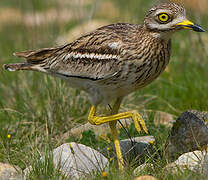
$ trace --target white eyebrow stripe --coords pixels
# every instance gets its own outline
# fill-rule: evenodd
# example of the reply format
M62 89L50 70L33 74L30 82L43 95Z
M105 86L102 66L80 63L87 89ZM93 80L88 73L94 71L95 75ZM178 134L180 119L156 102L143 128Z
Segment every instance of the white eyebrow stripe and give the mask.
M75 54L76 53L72 54L72 57L75 59L85 59L83 58L92 59L97 59L101 60L110 59L108 60L113 59L118 59L118 56L117 55L107 54L102 54L88 53L80 54L82 53L77 53Z

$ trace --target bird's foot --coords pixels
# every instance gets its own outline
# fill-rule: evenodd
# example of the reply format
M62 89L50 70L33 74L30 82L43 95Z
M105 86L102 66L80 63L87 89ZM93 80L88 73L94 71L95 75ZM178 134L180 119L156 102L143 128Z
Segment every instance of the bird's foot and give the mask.
M93 105L90 111L88 119L90 123L94 125L98 125L109 122L115 121L121 119L128 118L132 118L133 122L134 120L135 127L139 133L143 130L142 129L148 134L148 131L144 121L140 114L136 111L132 111L124 112L108 116L104 116L100 117L99 116L95 116L95 110L96 110L94 106Z
M136 111L131 111L129 112L133 114L132 115L130 114L131 117L134 122L136 130L140 133L142 130L143 129L146 134L148 134L148 130L146 126L145 122L141 115Z

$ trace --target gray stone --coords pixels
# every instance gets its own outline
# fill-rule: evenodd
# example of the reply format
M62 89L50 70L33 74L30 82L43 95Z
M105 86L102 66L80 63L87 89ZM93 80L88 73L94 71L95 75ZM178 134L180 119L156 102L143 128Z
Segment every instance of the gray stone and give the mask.
M103 156L102 154L95 150L91 148L84 145L75 143L76 142L70 142L72 143L67 143L60 146L53 150L54 162L55 167L59 169L62 173L70 179L74 179L83 177L92 173L93 172L101 172L106 168L108 167L108 159Z
M124 158L127 163L134 161L135 162L139 161L143 163L144 159L145 155L146 156L150 157L153 153L154 151L152 147L152 146L155 142L155 138L152 136L144 136L140 137L134 137L130 139L121 140L120 142L121 148L122 153ZM113 143L111 143L110 147L106 147L104 151L105 154L107 154L106 156L113 158L116 160L116 153L115 148Z
M0 180L20 180L24 179L22 178L21 169L19 167L10 165L11 164L0 163Z
M208 113L206 112L200 112L193 110L188 110L190 111L183 112L174 124L169 136L166 142L165 153L166 156L171 160L186 152L188 152L196 150L201 150L203 146L208 144L208 129L206 123L207 118L208 120Z
M189 152L182 155L174 162L167 165L165 168L169 173L176 173L180 172L182 173L185 171L183 170L188 170L202 174L207 175L208 171L208 155L206 151L196 151L192 152Z

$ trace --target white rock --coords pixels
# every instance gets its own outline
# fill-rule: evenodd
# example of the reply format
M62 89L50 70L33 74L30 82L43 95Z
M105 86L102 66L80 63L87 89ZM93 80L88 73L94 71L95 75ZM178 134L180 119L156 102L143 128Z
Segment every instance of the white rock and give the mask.
M0 180L22 180L22 178L21 169L19 167L8 164L2 163L0 163Z
M182 155L174 162L166 166L166 169L171 172L177 172L178 170L182 172L187 169L196 172L206 174L208 173L208 155L206 151L192 151L194 152L189 152Z
M54 162L55 167L57 168L70 179L74 179L83 177L84 176L88 175L93 172L101 172L107 167L109 163L107 158L105 158L102 154L95 150L91 148L84 145L75 143L76 142L70 142L72 143L67 143L60 146L53 150Z
M143 143L150 144L154 144L155 143L155 139L154 136L140 136L138 137L132 137L132 140L138 143L140 142ZM126 139L122 141L128 140L128 141L131 139Z

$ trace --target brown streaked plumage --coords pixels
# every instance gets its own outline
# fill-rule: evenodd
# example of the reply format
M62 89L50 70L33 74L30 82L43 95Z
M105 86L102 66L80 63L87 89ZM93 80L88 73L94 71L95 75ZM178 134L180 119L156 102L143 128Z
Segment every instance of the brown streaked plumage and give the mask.
M32 70L47 73L64 79L72 86L83 90L89 93L91 102L94 108L91 109L89 117L90 122L94 124L98 124L110 122L112 131L118 153L118 159L121 161L120 168L123 162L120 152L119 145L115 131L115 123L112 122L124 117L132 117L138 130L142 128L147 131L145 126L138 113L130 112L117 114L122 98L132 92L147 85L159 76L168 64L170 58L171 44L171 35L176 31L183 29L191 29L200 32L204 31L201 27L187 20L185 13L185 9L179 5L174 3L163 3L152 8L148 11L142 25L122 23L114 24L102 27L90 33L84 35L73 42L60 47L43 49L36 51L30 51L15 53L16 56L25 58L27 62L21 63L4 65L4 68L12 71L19 70ZM108 104L113 100L117 100L112 111L113 116L101 117L95 116L96 106L99 104Z

